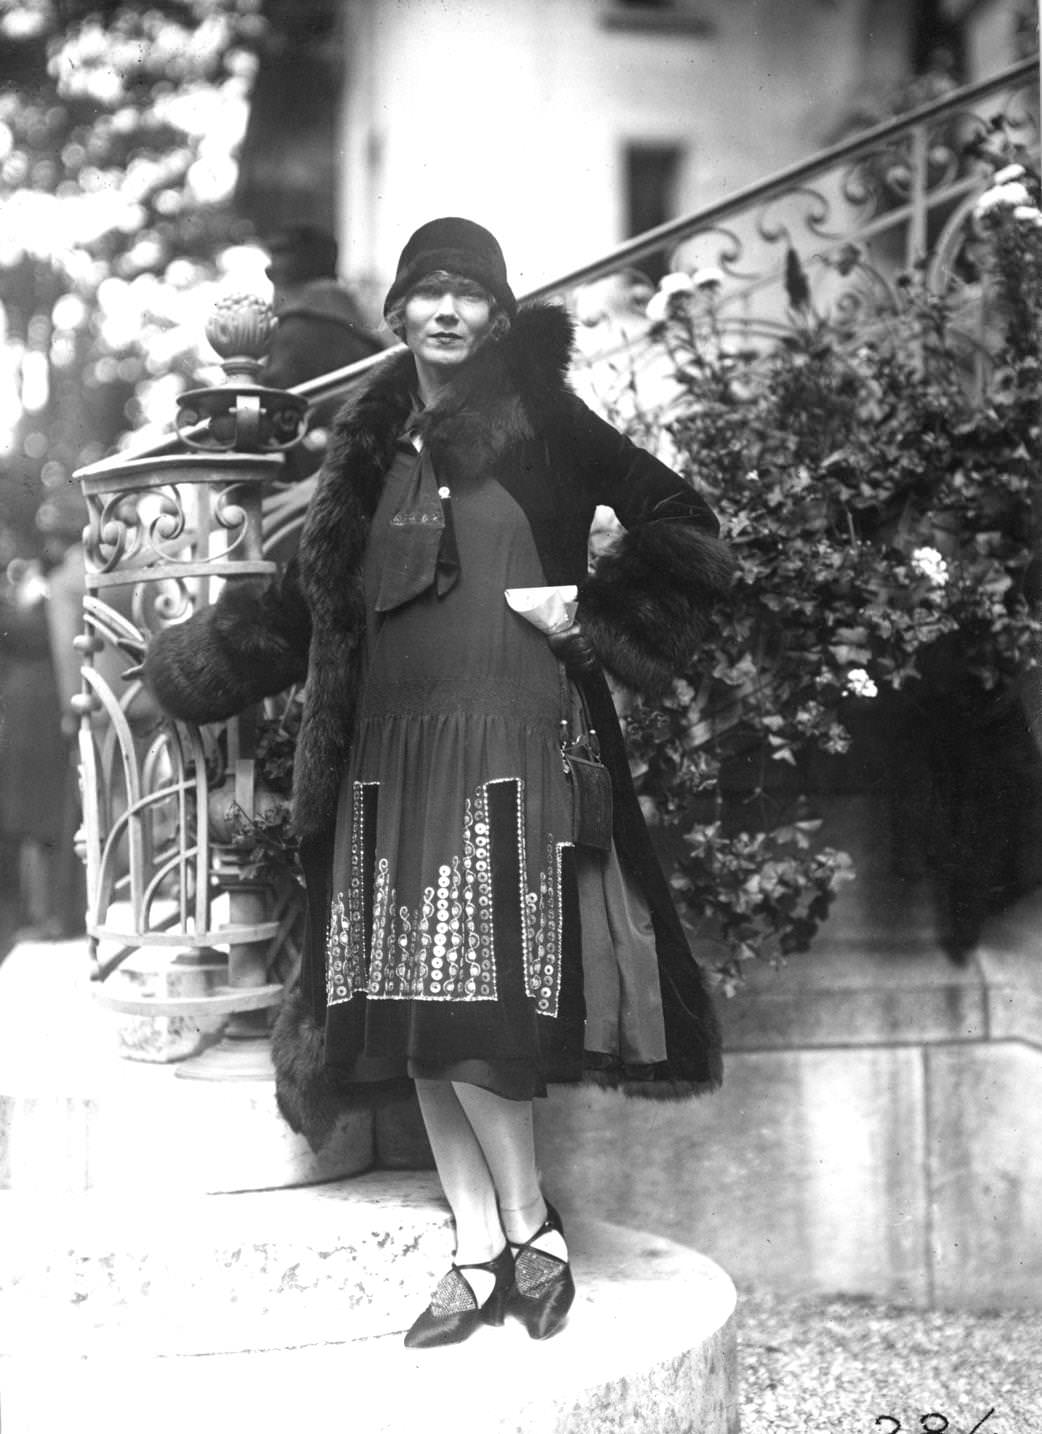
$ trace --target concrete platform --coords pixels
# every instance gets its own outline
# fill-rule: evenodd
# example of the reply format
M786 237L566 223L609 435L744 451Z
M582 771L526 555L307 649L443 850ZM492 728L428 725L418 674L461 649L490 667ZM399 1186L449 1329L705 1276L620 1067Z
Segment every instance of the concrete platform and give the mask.
M611 1434L640 1429L643 1434L738 1434L732 1283L708 1259L676 1243L565 1213L579 1293L566 1328L551 1341L537 1345L513 1322L448 1350L406 1352L400 1339L449 1261L452 1231L431 1175L370 1175L329 1186L134 1208L86 1195L34 1209L26 1198L8 1191L0 1206L6 1242L0 1260L0 1407L4 1434L132 1434L222 1430L240 1422L254 1434L320 1427L364 1430L368 1434Z

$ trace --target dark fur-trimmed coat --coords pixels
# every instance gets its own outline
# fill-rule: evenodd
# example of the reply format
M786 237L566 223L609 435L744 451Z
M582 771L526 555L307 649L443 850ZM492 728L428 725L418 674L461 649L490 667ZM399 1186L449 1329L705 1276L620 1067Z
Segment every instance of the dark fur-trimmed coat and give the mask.
M684 481L589 410L566 384L572 339L571 322L559 309L522 309L505 339L484 347L424 419L424 438L440 481L452 485L470 477L493 474L521 506L530 524L547 583L579 583L579 620L604 669L627 686L654 697L690 659L706 629L713 605L729 586L733 566L710 508ZM173 716L195 722L216 721L306 678L305 703L295 765L294 820L307 852L320 853L334 824L339 787L347 762L366 628L362 568L369 527L399 434L413 407L416 371L409 352L391 355L338 416L295 559L280 582L266 586L254 580L228 585L216 607L156 636L146 657L145 677L162 706ZM581 679L615 784L615 840L620 858L647 895L658 938L669 1060L638 1083L649 1094L672 1094L718 1082L720 1039L704 982L687 945L644 827L606 681L598 673ZM597 505L613 507L626 532L588 575L588 535ZM303 1002L320 1022L322 981L318 969L305 973ZM316 868L314 890L325 886Z

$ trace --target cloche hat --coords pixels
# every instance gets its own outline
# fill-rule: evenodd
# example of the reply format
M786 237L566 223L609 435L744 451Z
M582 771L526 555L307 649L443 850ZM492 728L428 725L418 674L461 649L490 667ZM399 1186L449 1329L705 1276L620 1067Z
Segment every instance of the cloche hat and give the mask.
M442 217L424 224L410 237L401 254L396 275L384 303L384 315L429 274L441 270L467 277L480 284L492 294L511 318L516 314L517 301L508 283L504 257L498 241L487 229L472 221L458 217Z

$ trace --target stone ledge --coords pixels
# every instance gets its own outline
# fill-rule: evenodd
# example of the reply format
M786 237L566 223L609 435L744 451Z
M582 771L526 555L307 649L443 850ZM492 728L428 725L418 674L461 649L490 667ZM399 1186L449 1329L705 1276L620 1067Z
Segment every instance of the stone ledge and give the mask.
M303 1138L293 1134L276 1112L273 1081L191 1082L172 1079L174 1068L121 1063L120 1080L107 1089L38 1095L0 1086L0 1188L32 1194L44 1201L56 1193L95 1190L117 1196L133 1191L143 1200L179 1192L186 1197L202 1192L248 1191L311 1184L370 1169L373 1162L372 1116L365 1110L344 1115L327 1146L316 1157Z
M989 930L980 947L964 966L956 966L935 948L902 953L829 941L826 931L812 957L795 956L781 969L752 966L743 990L718 1005L726 1052L981 1042L1013 1039L1042 1047L1042 901L1032 909L1019 908L1006 922Z

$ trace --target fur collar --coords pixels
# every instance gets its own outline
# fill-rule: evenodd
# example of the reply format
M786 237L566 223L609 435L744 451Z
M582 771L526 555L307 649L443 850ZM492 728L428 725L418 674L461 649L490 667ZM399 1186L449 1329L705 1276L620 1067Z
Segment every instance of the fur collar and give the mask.
M532 436L542 418L560 402L567 389L567 375L573 340L573 323L563 310L543 305L522 310L503 339L482 349L462 370L450 389L423 416L422 425L431 448L475 470L510 444ZM354 449L369 436L392 443L409 415L416 388L414 356L403 350L389 359L359 394L344 406L333 429L330 457L332 465L337 467L342 444L344 460L354 456ZM477 449L467 462L467 451L474 444Z

